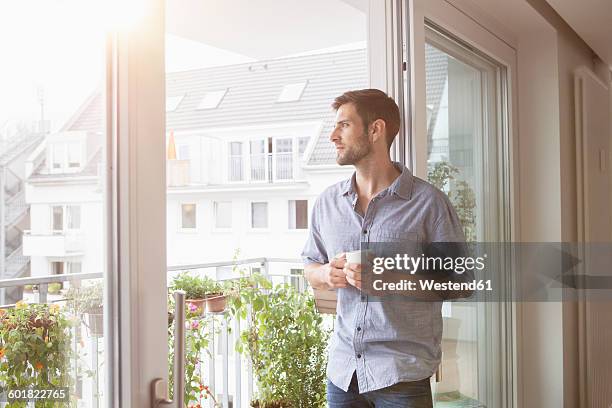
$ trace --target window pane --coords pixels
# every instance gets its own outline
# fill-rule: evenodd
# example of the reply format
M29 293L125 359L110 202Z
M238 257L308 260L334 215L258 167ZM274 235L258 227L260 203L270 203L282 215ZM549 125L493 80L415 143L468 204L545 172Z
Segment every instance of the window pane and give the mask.
M167 133L174 129L190 140L191 179L185 184L168 186L168 208L179 208L181 203L198 198L201 212L215 217L210 227L208 222L198 223L198 234L186 234L175 228L167 228L168 282L172 283L179 265L215 263L215 267L191 269L190 274L213 278L238 278L243 272L267 274L275 283L289 282L290 268L299 268L302 263L300 256L305 240L304 229L308 215L303 213L304 204L294 205L293 231L287 230L287 201L296 199L313 200L328 186L350 177L354 167L336 165L336 147L328 140L336 117L329 104L346 90L368 88L368 1L321 0L315 8L311 2L269 2L268 6L247 0L216 2L214 7L207 7L208 2L190 2L166 0L166 95L186 95L176 109L166 115ZM210 385L214 378L230 378L227 391L218 381L215 391L222 406L248 406L250 397L246 385L252 382L257 389L256 380L247 368L248 356L244 353L237 362L225 366L221 358L211 369L207 360L192 376L197 382ZM197 395L191 395L186 405L209 404ZM236 265L235 260L264 259L266 261ZM230 202L234 213L226 216L223 202ZM242 393L233 380L239 374L242 379ZM310 138L311 153L305 162L304 154ZM172 209L169 218L173 220L180 215ZM220 99L213 92L226 90ZM219 234L218 228L224 228L229 233Z
M65 157L65 152L66 146L63 144L59 144L57 143L52 146L52 161L53 169L60 169L64 167Z
M191 229L196 228L196 204L182 204L181 209L182 207L182 216L181 227L185 229Z
M69 229L80 229L81 210L80 206L69 205L71 206L67 206L68 226Z
M73 273L71 274L77 273L81 273L82 271L82 266L81 262L69 262L68 265L68 273Z
M55 230L60 231L64 229L63 218L63 206L53 206L52 209L52 224L53 230Z
M289 229L308 229L308 200L289 200Z
M459 217L467 240L481 242L502 242L505 238L499 234L497 227L503 219L498 210L501 206L497 193L499 186L497 141L500 137L498 125L501 115L497 102L502 98L498 80L503 74L499 66L479 54L469 51L452 40L452 36L447 37L427 28L428 40L425 51L426 63L427 143L428 180L447 194ZM505 358L502 340L490 333L502 333L497 318L501 313L499 303L449 302L443 305L444 329L442 343L442 381L435 384L434 392L436 400L443 400L452 395L463 404L482 406L502 406L498 379L504 369L496 363ZM458 342L458 333L471 340Z
M298 139L298 151L300 155L303 155L306 150L308 143L310 139L309 137L302 137Z
M229 181L243 181L243 167L242 146L242 142L231 142L229 145Z
M266 140L265 139L261 140L256 140L250 141L250 152L251 174L251 180L256 181L265 181L267 178L266 174L267 172L268 155L266 151Z
M64 263L62 262L51 262L52 272L52 274L63 274L64 272Z
M75 143L70 143L67 145L68 153L68 167L71 168L76 168L80 167L81 163L81 147L79 144Z
M105 125L107 116L105 100L107 65L107 29L110 25L103 16L111 16L111 9L106 1L54 0L0 1L0 29L2 64L0 71L0 154L5 172L0 182L4 247L0 279L4 283L27 277L32 280L32 286L14 285L0 288L0 305L3 312L25 322L38 316L43 317L46 332L53 333L52 349L37 349L35 331L27 324L21 325L21 353L5 353L1 359L0 376L3 389L69 387L70 403L36 402L8 404L22 406L47 406L102 407L114 404L107 399L105 385L114 382L106 376L109 359L104 345L114 343L101 327L94 331L84 310L85 301L97 304L100 318L104 309L102 299L106 266L106 208L106 174L97 170L105 168L105 148L108 144ZM60 291L65 285L69 290L90 285L95 281L99 283L99 289L79 296L74 292ZM60 275L84 272L97 279L84 280L73 275L69 285ZM4 368L20 365L18 378L10 378ZM80 205L92 221L81 224ZM12 306L20 301L24 303L17 317ZM6 336L0 342L6 347Z
M296 200L296 229L304 229L308 228L308 200Z
M232 202L214 202L215 210L215 228L232 228Z
M252 221L251 228L268 228L268 202L257 202L251 204L251 213Z
M276 165L276 170L275 175L277 180L289 180L293 178L293 139L289 138L275 139L276 146L274 156L274 161Z
M179 145L178 150L178 159L181 160L189 160L190 158L190 152L189 145Z

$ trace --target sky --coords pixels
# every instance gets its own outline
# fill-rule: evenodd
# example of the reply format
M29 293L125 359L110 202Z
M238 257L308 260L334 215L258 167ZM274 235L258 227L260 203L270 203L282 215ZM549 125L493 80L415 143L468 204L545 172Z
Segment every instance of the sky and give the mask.
M0 0L0 53L2 60L0 67L0 133L5 125L9 126L17 121L31 122L41 119L41 96L44 95L44 118L51 121L51 131L58 130L68 120L87 98L101 86L104 72L105 44L105 33L114 22L104 18L113 12L108 6L109 0ZM171 35L166 35L167 72L210 66L247 62L254 60L241 55Z
M142 12L144 0L0 0L0 125L0 135L5 134L17 122L33 123L41 118L41 100L44 101L44 118L51 121L51 131L57 131L67 122L89 96L102 86L105 52L106 33L109 29L128 26L136 21ZM250 62L255 59L174 35L166 34L166 71L171 72L204 67ZM309 53L364 47L366 42L358 42L315 51Z

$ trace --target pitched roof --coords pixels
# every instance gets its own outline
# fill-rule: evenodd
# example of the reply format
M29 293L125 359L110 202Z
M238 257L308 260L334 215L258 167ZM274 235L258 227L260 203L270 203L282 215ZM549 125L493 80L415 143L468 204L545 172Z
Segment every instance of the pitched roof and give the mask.
M166 113L167 129L176 130L219 128L231 126L277 124L287 122L323 120L324 125L316 138L309 164L331 164L335 162L335 150L327 138L335 116L330 106L335 97L348 90L366 87L368 82L366 53L364 49L285 58L169 73L166 77L166 97L184 96L175 110ZM66 130L100 131L103 110L100 95L89 99L86 107L71 122ZM276 102L285 84L308 82L299 100L292 102ZM228 90L216 109L196 109L206 93L223 89Z

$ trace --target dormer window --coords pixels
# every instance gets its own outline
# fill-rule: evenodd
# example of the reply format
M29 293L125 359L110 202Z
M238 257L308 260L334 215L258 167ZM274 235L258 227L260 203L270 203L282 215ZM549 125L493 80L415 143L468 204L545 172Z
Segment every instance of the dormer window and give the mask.
M79 142L56 142L51 145L50 158L50 164L51 162L50 171L53 173L62 173L79 171L83 165L82 152L82 144Z
M307 84L307 81L303 82L295 83L285 85L282 90L278 98L277 102L292 102L300 100L301 97Z
M171 96L166 98L166 112L171 112L175 111L180 103L184 97L184 95L180 95L178 96Z
M206 92L204 96L200 102L197 108L198 110L213 109L217 108L226 94L227 92L227 87L226 89L208 92Z

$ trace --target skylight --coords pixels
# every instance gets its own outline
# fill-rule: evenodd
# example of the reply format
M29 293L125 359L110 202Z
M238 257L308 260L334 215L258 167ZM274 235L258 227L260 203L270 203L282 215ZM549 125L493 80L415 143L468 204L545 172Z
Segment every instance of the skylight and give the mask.
M206 92L203 98L198 105L197 109L213 109L217 108L227 92L227 87L226 89L214 91Z
M166 100L166 112L170 112L175 111L180 103L184 97L184 95L179 95L181 96L175 96L167 97Z
M294 83L285 85L282 90L277 101L278 102L290 102L297 101L300 99L307 84L307 80L306 82Z

